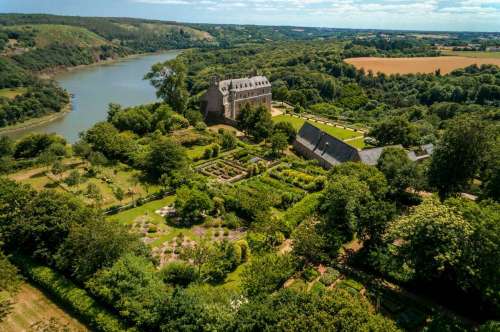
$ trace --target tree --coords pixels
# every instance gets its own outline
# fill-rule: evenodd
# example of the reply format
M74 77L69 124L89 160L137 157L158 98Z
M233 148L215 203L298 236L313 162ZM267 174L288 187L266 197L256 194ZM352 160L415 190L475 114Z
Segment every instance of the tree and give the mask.
M210 256L213 252L213 249L210 243L207 239L202 237L193 246L185 247L183 248L180 256L184 259L190 260L197 269L197 279L201 278L201 274L202 266L209 260Z
M139 329L148 331L157 330L158 325L161 318L161 309L170 295L170 289L162 282L153 265L148 259L130 254L126 254L110 267L99 270L86 284L90 292L105 303L115 308L124 319L131 323L135 324Z
M94 220L82 225L73 225L70 230L68 235L59 249L55 257L57 268L67 271L80 282L88 280L92 275L100 269L112 266L124 253L136 252L140 253L144 248L137 235L131 233L123 226L100 220Z
M297 134L297 131L290 122L286 121L279 121L281 122L277 122L274 126L274 133L281 132L285 134L287 138L288 143L292 143L295 139Z
M416 164L409 159L405 149L394 147L387 147L382 153L378 161L377 167L385 176L389 185L390 193L399 195L403 194L406 189L410 187L414 187L417 183L416 178L417 175Z
M274 155L280 155L284 152L282 151L287 148L288 144L287 140L287 136L283 133L281 132L277 132L272 135L269 140L271 144L271 148L273 152Z
M159 179L164 174L170 174L174 171L182 169L187 165L188 159L184 148L170 138L163 137L155 142L151 143L151 149L146 158L144 167L149 176L155 179Z
M0 136L0 158L2 158L8 156L12 156L14 152L14 141L10 138L7 136Z
M330 179L322 196L321 196L318 210L323 217L321 226L327 237L331 255L336 255L341 245L353 239L355 234L360 239L364 241L367 248L380 243L387 225L395 213L395 208L393 204L385 200L388 189L387 183L383 174L375 168L359 163L346 163L332 168L329 177Z
M272 118L270 113L265 106L259 106L256 108L252 108L250 104L246 104L241 110L238 116L238 127L246 133L252 136L256 141L260 141L270 136L273 126Z
M307 264L311 263L315 264L323 262L327 259L326 239L318 228L318 221L312 218L310 218L303 222L296 228L292 234L293 245L293 249L292 253Z
M184 186L176 190L176 196L175 207L178 214L181 219L181 225L190 225L203 219L204 215L211 212L213 208L213 203L209 196L204 192L197 189L190 189Z
M184 63L179 59L175 59L153 65L150 72L146 74L145 79L149 79L151 83L157 90L157 96L162 99L171 106L174 111L184 115L186 109L188 97L189 96L186 85L186 81L187 69Z
M482 185L481 183L482 195L485 197L490 198L500 203L500 158L497 157L500 155L500 140L497 139L493 145L492 143L492 148L488 151L486 156L485 165L481 173Z
M292 257L289 255L268 254L260 257L256 257L245 266L241 274L242 286L245 293L250 297L263 297L280 288L284 283L295 271L295 263Z
M488 152L491 140L489 130L484 122L475 118L460 118L452 121L443 136L433 154L429 170L429 183L438 189L439 193L442 198L465 189L470 181L478 172Z
M406 118L402 117L390 117L376 124L370 132L369 135L377 140L380 145L392 145L401 144L404 146L408 146L415 145L418 138L416 129L414 125L410 124Z
M125 196L125 192L124 191L121 187L117 186L118 187L114 188L113 193L116 199L118 199L120 203L122 202Z
M68 176L64 181L68 186L74 186L80 183L81 179L81 177L79 171L75 169L70 172Z
M97 218L96 213L84 205L81 201L76 199L73 195L49 190L41 192L35 196L21 208L20 212L16 215L11 225L5 231L5 241L9 248L14 247L29 255L43 260L48 263L52 263L56 252L67 236L72 226L76 224L81 224Z
M237 141L237 139L234 133L230 131L226 130L223 129L221 133L220 132L220 137L221 145L224 150L230 150L236 147Z
M380 314L376 314L371 304L363 297L354 295L338 287L333 290L325 290L321 292L303 292L290 289L281 289L271 296L267 296L245 302L240 307L233 321L233 327L229 330L240 331L333 331L337 332L346 331L394 332L399 331L394 322Z
M413 270L418 279L428 281L451 278L458 271L472 237L473 229L471 225L465 221L463 217L455 212L452 208L446 206L433 199L426 199L422 204L414 208L408 216L401 217L392 224L388 231L388 237L390 241L397 240L398 244L395 248L395 255Z
M102 203L103 197L101 193L101 191L97 185L93 183L88 183L85 195L93 201L96 207L100 207Z

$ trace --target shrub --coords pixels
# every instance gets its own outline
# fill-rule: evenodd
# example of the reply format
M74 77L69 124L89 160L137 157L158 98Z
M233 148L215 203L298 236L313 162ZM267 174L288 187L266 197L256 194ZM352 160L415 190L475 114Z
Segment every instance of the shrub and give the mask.
M303 276L305 279L305 280L309 281L309 282L313 280L319 276L319 272L315 269L312 267L307 267L303 272Z
M195 281L197 277L197 273L193 265L183 261L175 261L166 265L161 269L160 274L164 282L169 283L175 285L186 286Z

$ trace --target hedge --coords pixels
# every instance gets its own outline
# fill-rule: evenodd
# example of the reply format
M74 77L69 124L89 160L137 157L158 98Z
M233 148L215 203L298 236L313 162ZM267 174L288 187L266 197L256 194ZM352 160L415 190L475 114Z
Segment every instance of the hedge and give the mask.
M110 332L116 332L120 331L135 332L135 328L127 328L119 319L109 312L88 294L85 290L78 287L72 282L60 274L45 266L40 265L28 258L16 256L13 260L20 268L26 277L46 291L68 310L73 313L92 329L97 331Z
M319 203L319 199L322 194L321 192L317 192L306 196L300 201L287 210L282 217L286 224L290 232L299 224L308 217L312 215L316 209Z

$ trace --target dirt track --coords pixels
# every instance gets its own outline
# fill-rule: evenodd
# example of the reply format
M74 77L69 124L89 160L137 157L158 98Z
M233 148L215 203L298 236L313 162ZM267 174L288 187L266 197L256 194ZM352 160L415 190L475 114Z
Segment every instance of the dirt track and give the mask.
M425 57L403 58L388 58L366 57L354 58L346 59L345 62L354 65L357 69L364 68L366 71L371 70L375 73L380 72L387 74L392 74L429 73L433 73L438 69L440 69L442 74L446 74L456 69L466 67L473 64L481 65L482 64L495 64L500 66L500 59L488 58L477 58L454 56L447 56L443 57Z

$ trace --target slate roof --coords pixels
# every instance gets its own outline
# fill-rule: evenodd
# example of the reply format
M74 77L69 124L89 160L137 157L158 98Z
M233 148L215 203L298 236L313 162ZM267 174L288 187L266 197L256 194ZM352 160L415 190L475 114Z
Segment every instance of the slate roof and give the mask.
M324 132L306 121L299 131L296 140L303 146L315 155L323 160L332 166L341 163L351 161L359 161L368 165L376 165L382 153L386 147L379 147L363 150L359 150L344 142ZM420 147L425 155L418 155L413 151L408 151L408 157L413 161L417 161L428 157L432 154L434 147L431 143ZM394 146L395 147L404 148L400 145Z
M219 88L220 92L224 95L228 94L230 90L238 92L243 91L251 90L266 87L271 87L269 80L264 76L256 76L252 77L224 80L219 82Z
M333 165L349 161L355 161L359 160L358 151L357 149L342 141L324 132L307 122L305 122L297 136L297 141L303 145L317 156L329 163L331 165Z

